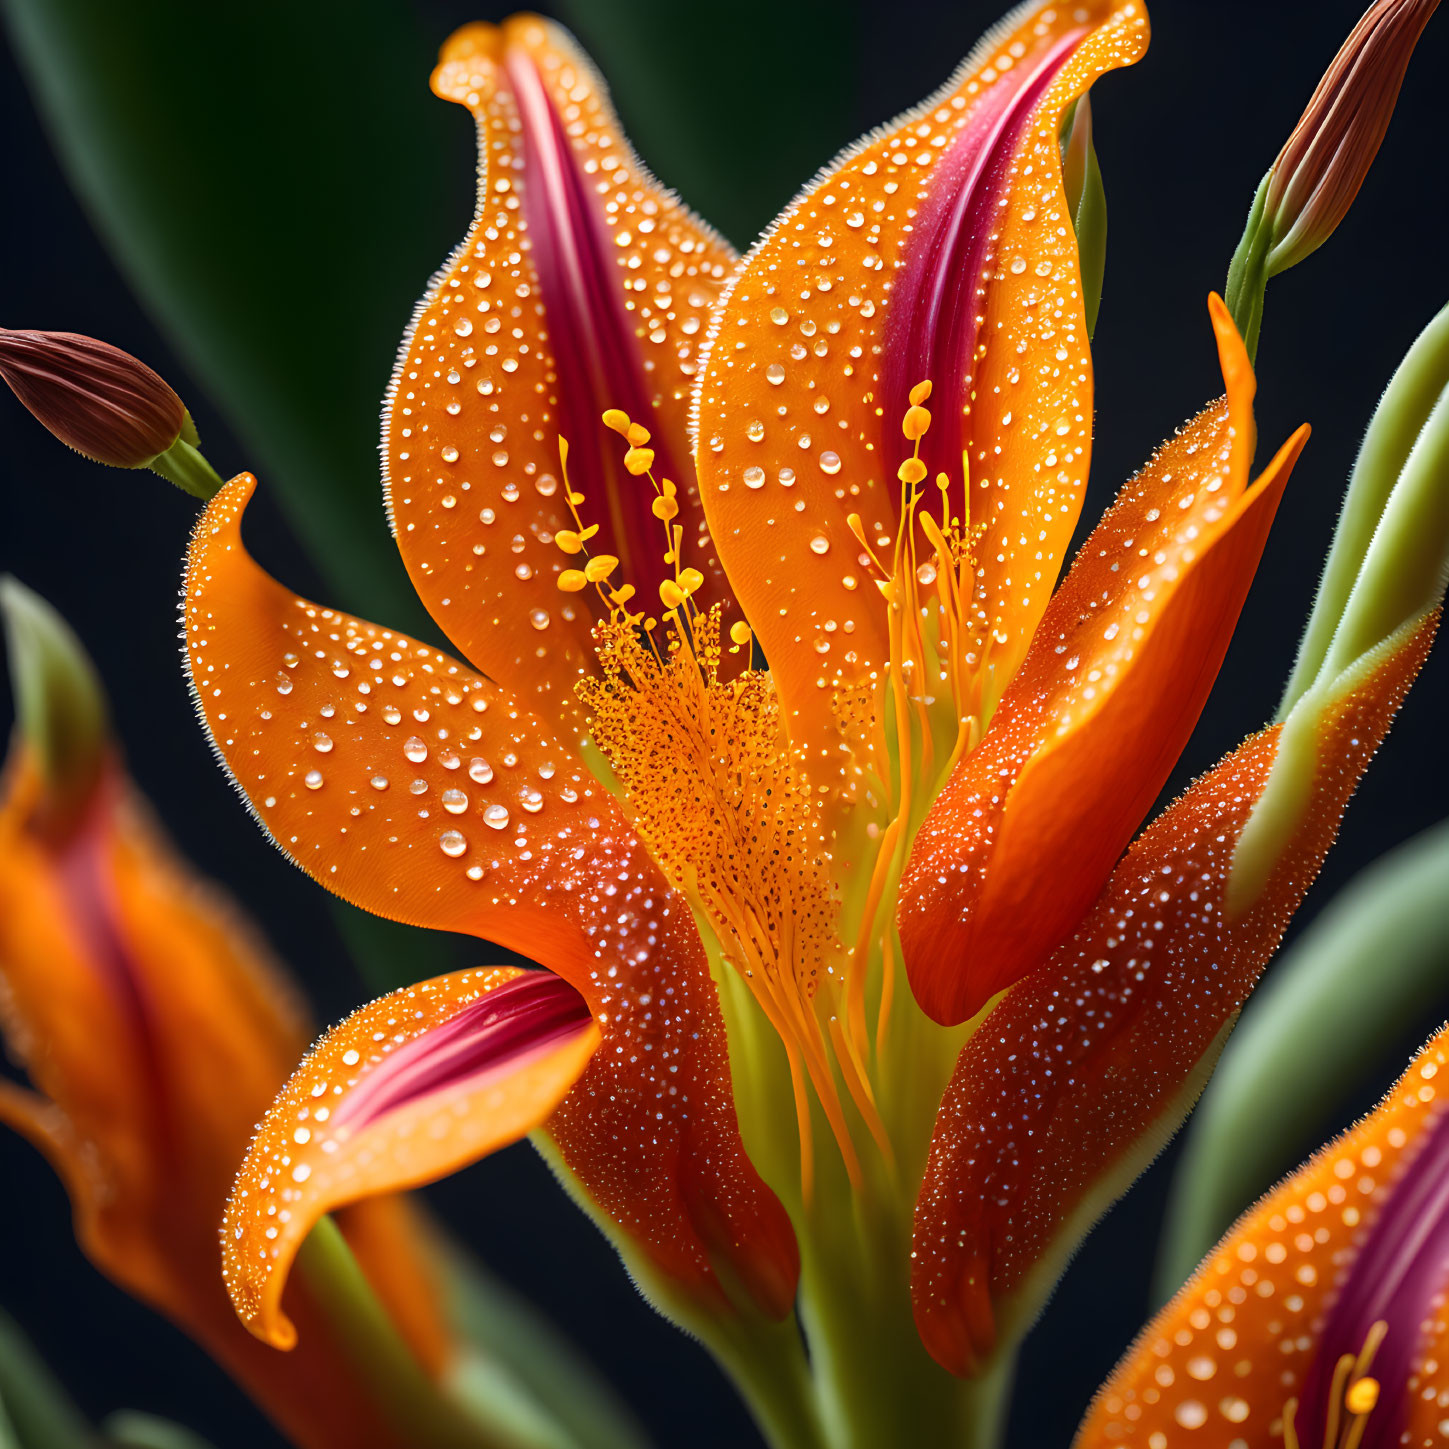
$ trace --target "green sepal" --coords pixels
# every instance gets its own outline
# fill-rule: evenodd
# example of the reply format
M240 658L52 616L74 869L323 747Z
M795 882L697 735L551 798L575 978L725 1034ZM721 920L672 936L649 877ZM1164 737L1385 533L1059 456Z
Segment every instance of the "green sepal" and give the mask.
M1322 670L1381 523L1387 517L1390 497L1403 477L1407 486L1433 497L1437 477L1439 498L1449 497L1449 420L1443 402L1449 383L1449 310L1446 306L1424 329L1394 374L1374 413L1356 461L1312 612L1276 717L1282 721ZM1443 546L1445 535L1415 513L1410 527L1427 530L1422 540L1426 547ZM1391 585L1398 561L1385 561ZM1416 476L1405 477L1412 455ZM1432 564L1418 588L1432 580Z
M1447 821L1401 846L1355 877L1279 960L1250 1002L1193 1119L1173 1181L1156 1274L1157 1299L1164 1302L1182 1284L1241 1212L1339 1125L1352 1104L1383 1070L1385 1054L1409 1032L1423 1029L1426 1010L1436 1022L1444 1016L1449 983L1449 826Z
M1069 110L1064 118L1062 137L1064 187L1077 241L1086 325L1089 339L1094 335L1099 313L1105 274L1107 232L1107 209L1102 177L1093 142L1090 99L1084 94Z
M214 496L223 485L223 480L194 444L188 441L184 432L169 449L152 460L147 467L188 494L204 501Z
M1447 307L1425 330L1389 384L1370 429L1375 444L1361 455L1330 558L1330 569L1312 612L1299 662L1279 710L1281 727L1268 776L1235 846L1227 883L1226 906L1230 917L1238 917L1256 901L1312 798L1322 721L1328 711L1404 645L1442 602L1449 577L1449 311Z
M108 710L104 689L83 646L61 616L46 601L11 576L0 577L0 600L19 735L33 755L47 790L46 811L48 824L61 829L84 807L97 783L110 749Z
M0 1449L94 1449L96 1439L88 1423L12 1319L0 1311Z

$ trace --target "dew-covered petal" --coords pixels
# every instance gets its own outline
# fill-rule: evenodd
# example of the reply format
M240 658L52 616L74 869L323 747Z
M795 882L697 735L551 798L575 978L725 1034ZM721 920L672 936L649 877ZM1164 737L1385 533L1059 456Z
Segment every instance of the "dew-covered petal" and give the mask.
M427 645L300 598L259 569L241 544L241 517L256 482L245 474L219 492L198 523L188 563L185 607L188 657L197 704L219 753L271 837L316 880L357 905L409 923L470 933L520 952L559 973L583 994L606 1040L554 1130L565 1159L590 1194L670 1273L698 1292L719 1293L711 1256L728 1259L739 1278L766 1291L772 1311L794 1291L795 1247L788 1220L743 1153L730 1092L727 1044L707 961L687 905L670 889L613 799L542 721L499 688Z
M537 1127L562 1100L599 1044L600 1034L580 993L549 973L500 968L457 973L396 991L360 1009L321 1039L282 1090L254 1137L229 1201L222 1231L223 1277L238 1313L255 1335L283 1349L296 1342L295 1329L281 1309L281 1293L296 1253L317 1219L340 1206L435 1180L508 1144Z
M954 1373L970 1373L998 1337L1014 1337L1030 1323L1076 1242L1175 1130L1210 1070L1216 1047L1276 945L1328 849L1349 796L1422 662L1438 619L1432 616L1406 629L1320 704L1312 788L1275 862L1267 886L1240 915L1226 909L1235 846L1272 774L1281 725L1255 736L1183 795L1134 842L1080 927L1044 965L1016 985L986 1018L964 1048L942 1102L915 1220L913 1286L917 1323L929 1352Z
M996 637L994 660L1002 679L1015 665L1052 589L1079 508L1090 448L1092 380L1076 246L1062 184L1058 131L1060 112L1105 70L1133 62L1146 46L1148 22L1140 3L1096 1L1080 7L1034 5L988 37L943 89L900 119L843 153L784 213L749 255L716 318L700 384L696 442L706 513L730 580L776 674L797 738L829 733L833 687L869 680L888 658L886 612L847 519L857 512L870 540L890 552L899 514L898 464L910 452L900 433L911 387L929 378L936 421L921 447L928 474L948 472L961 505L963 451L969 460L971 519L980 523L977 626Z
M589 638L592 594L560 594L556 576L575 564L552 541L561 530L576 529L560 467L559 436L569 441L569 475L588 523L600 525L597 551L620 558L622 575L650 597L664 573L664 535L648 480L625 472L622 441L600 423L605 409L620 408L651 431L656 476L676 482L688 562L706 575L702 598L722 596L722 578L704 530L686 432L688 401L709 312L734 261L734 251L648 174L622 134L601 79L564 30L538 17L520 16L502 26L468 25L446 43L432 81L435 94L468 107L479 125L478 205L469 234L431 283L404 344L389 393L383 450L392 523L409 574L432 615L466 657L567 734L578 729L571 684L594 665Z
M1358 1355L1375 1320L1389 1329L1369 1368L1382 1389L1362 1442L1373 1445L1434 1443L1446 1410L1438 1401L1445 1330L1441 1297L1449 1286L1449 1202L1449 1116L1440 1082L1449 1063L1448 1027L1431 1039L1372 1115L1328 1145L1239 1219L1168 1306L1147 1327L1095 1399L1075 1441L1078 1449L1154 1445L1193 1428L1192 1443L1210 1449L1279 1441L1285 1403L1296 1398L1295 1427L1302 1445L1323 1443L1335 1364L1342 1353Z
M1251 585L1274 512L1307 430L1295 434L1251 488L1253 376L1244 348L1220 299L1211 305L1227 395L1194 418L1127 484L1088 540L1048 610L980 748L965 756L923 823L903 884L899 927L913 991L927 1013L944 1022L962 1022L1039 961L1080 919L1160 791L1199 717Z

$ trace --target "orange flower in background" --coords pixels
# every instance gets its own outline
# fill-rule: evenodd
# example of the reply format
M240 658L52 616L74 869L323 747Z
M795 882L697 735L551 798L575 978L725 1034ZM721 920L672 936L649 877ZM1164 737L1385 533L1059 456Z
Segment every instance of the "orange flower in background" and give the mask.
M282 1361L239 1328L220 1283L217 1230L237 1165L254 1128L308 1040L304 1017L292 987L235 906L176 857L126 775L107 733L99 687L72 636L43 602L8 580L3 594L22 721L5 767L0 803L0 1017L7 1047L29 1076L30 1087L0 1081L0 1119L30 1139L52 1163L70 1194L79 1243L93 1263L116 1283L172 1320L207 1349L299 1445L402 1445L407 1439L381 1420L362 1368L353 1362L314 1294L299 1280L289 1292L289 1310L308 1326L305 1350ZM360 1205L344 1228L418 1362L437 1375L452 1355L420 1226L401 1200L379 1199Z
M474 113L481 156L474 224L419 306L389 389L383 444L389 514L409 573L434 618L470 661L297 596L257 567L240 539L252 476L222 488L197 523L186 570L186 652L197 703L219 754L272 838L309 874L348 900L396 920L471 934L528 955L553 973L474 969L388 994L326 1035L275 1100L242 1166L223 1231L226 1286L251 1331L280 1348L308 1339L284 1297L295 1256L322 1213L439 1177L531 1131L655 1303L705 1338L739 1377L771 1432L859 1446L989 1432L1017 1344L1076 1242L1180 1121L1329 846L1345 805L1426 653L1437 624L1449 531L1435 477L1400 454L1381 480L1368 530L1345 543L1346 587L1326 588L1282 715L1137 834L1185 745L1220 665L1306 429L1294 434L1253 478L1255 375L1232 313L1209 301L1225 395L1192 418L1120 492L1057 587L1086 486L1094 409L1085 293L1061 147L1064 116L1099 76L1142 55L1148 22L1136 0L1019 10L927 102L837 158L740 261L632 156L589 64L558 29L531 16L462 30L445 45L433 89Z
M1373 1114L1335 1140L1241 1217L1189 1282L1147 1328L1102 1390L1075 1441L1078 1449L1177 1443L1186 1431L1205 1449L1352 1445L1364 1449L1393 1445L1430 1446L1443 1441L1446 1410L1443 1370L1449 1339L1444 1307L1449 1289L1449 1121L1439 1080L1449 1060L1449 1027L1430 1040Z

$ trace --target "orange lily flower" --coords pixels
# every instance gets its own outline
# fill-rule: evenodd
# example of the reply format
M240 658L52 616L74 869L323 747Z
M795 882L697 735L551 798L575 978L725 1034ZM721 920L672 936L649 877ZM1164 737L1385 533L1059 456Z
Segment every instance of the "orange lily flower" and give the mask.
M217 1231L240 1154L309 1037L291 984L233 905L176 857L126 774L105 729L99 686L72 636L42 602L7 580L4 590L22 717L0 790L0 1017L7 1044L32 1086L0 1081L0 1120L29 1138L53 1164L71 1196L78 1241L97 1269L201 1342L300 1446L403 1445L407 1440L381 1420L367 1380L309 1286L299 1279L289 1290L289 1310L307 1326L305 1349L281 1362L238 1325L219 1280ZM364 1269L422 1367L438 1374L451 1356L420 1224L400 1199L380 1198L354 1207L343 1225Z
M281 1347L298 1340L281 1300L293 1257L321 1212L442 1175L532 1131L656 1304L703 1336L739 1375L772 1433L838 1444L932 1441L996 1415L1011 1353L1075 1240L1174 1127L1323 857L1343 807L1426 651L1437 621L1436 582L1340 658L1284 724L1252 739L1131 843L1193 728L1225 650L1306 428L1252 478L1254 372L1226 307L1209 306L1227 396L1202 410L1127 485L1053 593L1087 479L1094 402L1084 294L1059 142L1064 113L1102 73L1138 59L1149 34L1139 0L1019 10L926 102L829 165L742 261L649 177L627 146L594 71L561 30L532 16L462 29L445 45L432 87L475 115L481 164L475 222L420 304L388 392L383 447L390 519L418 594L468 661L295 595L257 567L240 538L253 477L233 478L198 521L185 574L186 649L197 704L219 754L272 839L321 884L368 910L524 951L553 977L466 972L387 995L325 1036L266 1117L227 1211L226 1282L252 1331ZM796 1297L815 1351L808 1365L789 1316Z
M1332 1142L1241 1217L1184 1287L1146 1329L1103 1388L1076 1437L1077 1449L1187 1442L1210 1449L1427 1446L1443 1442L1446 1412L1443 1369L1449 1344L1443 1304L1449 1289L1449 1117L1439 1079L1449 1061L1448 1025L1424 1047L1373 1114Z

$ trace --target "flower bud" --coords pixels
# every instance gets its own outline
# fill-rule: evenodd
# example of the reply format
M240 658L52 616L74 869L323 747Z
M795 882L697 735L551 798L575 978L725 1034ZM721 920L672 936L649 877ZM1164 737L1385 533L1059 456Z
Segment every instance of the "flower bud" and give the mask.
M0 329L0 375L30 412L64 444L96 462L123 468L144 468L173 446L188 428L188 414L178 395L154 370L126 352L95 339L75 333Z
M1386 133L1411 56L1439 0L1376 0L1341 47L1269 172L1264 212L1272 237L1267 266L1270 275L1293 266L1326 241L1344 218L1367 174Z
M1246 227L1231 263L1224 296L1252 360L1256 357L1267 280L1306 258L1329 238L1347 213L1385 136L1413 49L1440 0L1375 0L1338 52L1285 145L1257 189Z

